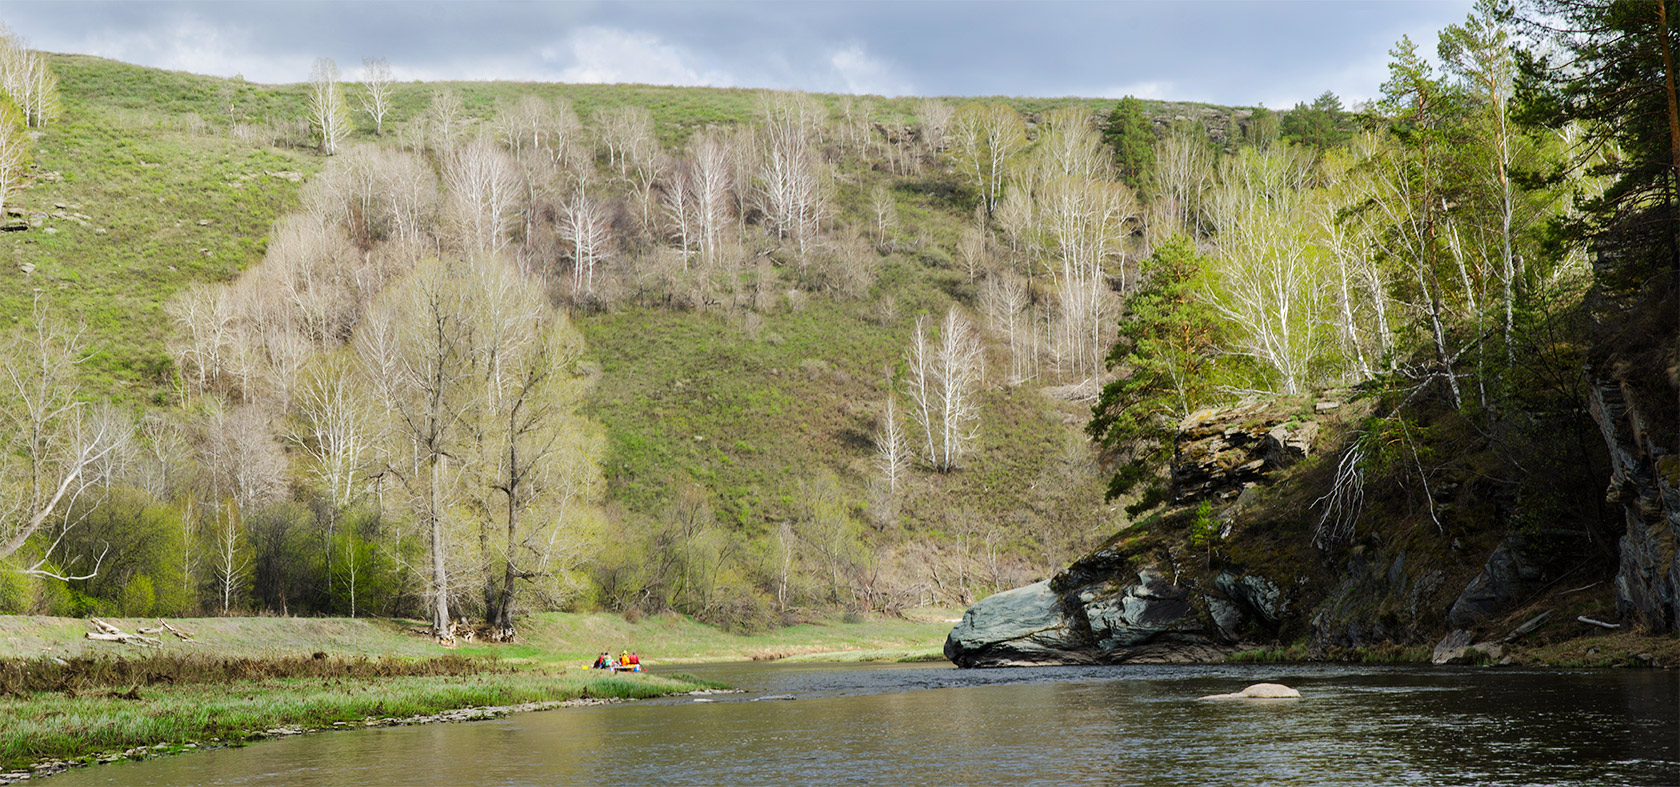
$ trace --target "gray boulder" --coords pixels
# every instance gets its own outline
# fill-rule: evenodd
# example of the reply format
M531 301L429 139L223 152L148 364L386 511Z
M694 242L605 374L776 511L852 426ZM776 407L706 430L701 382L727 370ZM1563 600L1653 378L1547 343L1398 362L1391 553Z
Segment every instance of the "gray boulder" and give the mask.
M948 635L943 651L946 658L961 667L982 667L1060 663L1089 663L1093 660L1085 648L1086 638L1079 633L1063 611L1060 598L1051 588L1048 580L988 596L966 611L961 622Z
M1138 572L1138 582L1113 591L1113 586L1086 589L1078 596L1093 639L1098 650L1111 652L1158 642L1206 643L1208 638L1187 590L1172 584L1158 571L1146 568Z
M1572 556L1575 551L1559 548L1558 544L1585 538L1583 533L1555 530L1512 535L1503 540L1487 559L1483 569L1465 588L1455 600L1448 613L1448 623L1455 628L1470 628L1490 619L1504 614L1529 599L1569 566L1551 564L1560 563L1558 556Z
M1456 664L1468 663L1467 651L1472 644L1473 638L1469 632L1461 629L1457 629L1449 633L1434 647L1432 655L1432 663L1437 665Z

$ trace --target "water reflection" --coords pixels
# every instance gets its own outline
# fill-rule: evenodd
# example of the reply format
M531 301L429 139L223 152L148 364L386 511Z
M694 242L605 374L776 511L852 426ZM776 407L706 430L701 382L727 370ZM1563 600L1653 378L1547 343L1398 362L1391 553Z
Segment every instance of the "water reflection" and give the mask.
M690 698L529 714L488 722L314 735L228 750L90 769L54 779L55 784L526 785L849 785L1055 784L1064 785L1291 784L1332 785L1680 785L1680 674L1646 671L1576 673L1328 667L1129 667L964 671L932 666L721 665L691 670L750 690L703 703ZM1199 702L1195 698L1265 680L1284 682L1303 691L1299 703ZM794 694L794 701L754 701L776 694Z

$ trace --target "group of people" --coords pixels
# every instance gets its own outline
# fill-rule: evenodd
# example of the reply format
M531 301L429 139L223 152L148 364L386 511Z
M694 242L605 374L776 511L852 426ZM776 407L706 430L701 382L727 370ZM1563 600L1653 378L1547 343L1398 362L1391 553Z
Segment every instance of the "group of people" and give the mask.
M592 669L607 669L623 671L642 672L639 656L635 651L625 651L617 658L612 657L609 651L603 651L591 666Z

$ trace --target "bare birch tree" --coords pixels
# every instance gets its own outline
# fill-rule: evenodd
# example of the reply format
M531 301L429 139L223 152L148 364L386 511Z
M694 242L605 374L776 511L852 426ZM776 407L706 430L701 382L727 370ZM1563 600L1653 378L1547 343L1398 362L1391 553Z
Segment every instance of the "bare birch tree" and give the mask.
M443 173L452 217L456 224L458 245L468 254L496 254L504 250L509 242L508 233L518 213L518 201L522 193L515 168L505 153L486 140L477 139L459 148L449 159Z
M7 204L13 196L21 192L29 180L29 168L32 156L32 145L28 134L21 126L21 118L8 117L7 109L0 106L0 217L4 217Z
M996 210L1002 194L1008 163L1027 143L1023 120L1015 110L1003 104L984 104L972 103L958 109L953 118L950 132L951 148L957 163L975 187L977 194L989 213Z
M595 269L608 255L611 239L610 213L604 203L586 194L578 193L567 203L561 207L559 219L559 236L572 248L573 268L572 284L574 293L593 293L595 285Z
M907 471L912 454L896 405L895 397L889 395L874 439L876 451L874 462L880 477L886 482L888 495L896 495L901 479Z
M925 458L936 471L948 472L956 468L977 437L980 415L977 394L983 368L982 347L969 322L952 306L938 330L931 328L924 317L919 317L911 348L906 352L908 393L914 406L913 414L924 435Z
M312 67L308 108L311 127L318 136L323 154L330 156L337 154L341 144L351 131L349 112L344 99L338 67L331 58L317 58Z
M819 134L826 112L814 99L803 94L782 94L765 100L761 110L763 125L761 161L756 177L760 207L779 238L792 237L802 254L817 234L827 211L823 165L818 152Z
M37 298L30 317L0 338L0 561L17 553L55 517L70 509L80 496L101 481L97 468L128 445L133 425L108 408L95 408L79 397L76 368L87 356L83 329L70 326L51 312L44 300ZM78 577L57 571L55 553L73 520L64 518L51 542L35 554L36 560L20 570L25 574L63 579L91 577L98 572L101 555Z
M393 74L387 58L362 58L362 90L358 100L362 109L374 123L376 128L376 135L383 136L383 121L391 110L393 94Z
M38 128L56 118L61 110L57 80L47 63L44 54L29 49L27 43L2 23L0 23L0 90L10 97L22 114L22 121L27 127Z

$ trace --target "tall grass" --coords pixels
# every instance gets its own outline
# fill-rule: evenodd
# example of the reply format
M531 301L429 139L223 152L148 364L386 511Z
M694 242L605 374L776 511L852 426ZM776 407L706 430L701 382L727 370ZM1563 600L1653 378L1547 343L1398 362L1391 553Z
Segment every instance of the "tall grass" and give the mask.
M354 679L296 678L153 687L75 696L59 693L38 693L0 700L0 770L18 770L44 760L78 758L137 747L212 741L232 743L263 737L274 728L319 728L362 723L369 718L408 718L457 709L585 698L638 699L716 686L654 675L610 676L577 672L504 672L461 675Z

